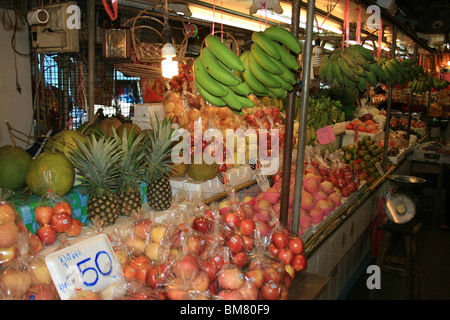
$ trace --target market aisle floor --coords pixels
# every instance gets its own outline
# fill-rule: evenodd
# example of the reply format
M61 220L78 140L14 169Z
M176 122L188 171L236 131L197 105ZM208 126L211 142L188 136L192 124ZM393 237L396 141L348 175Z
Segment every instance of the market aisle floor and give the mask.
M432 212L429 210L424 210L414 218L421 221L423 224L416 241L419 265L421 292L420 300L450 300L450 231L442 230L440 227L444 220L444 212L450 208L445 208L444 203L441 203L441 209L435 223L432 223ZM382 272L381 277L381 289L377 290L375 297L376 300L406 300L405 278L398 276ZM369 299L369 290L366 285L366 281L368 276L364 271L347 297L347 300L365 300ZM402 242L398 242L395 246L396 253L401 254L403 251ZM368 264L376 264L374 260Z

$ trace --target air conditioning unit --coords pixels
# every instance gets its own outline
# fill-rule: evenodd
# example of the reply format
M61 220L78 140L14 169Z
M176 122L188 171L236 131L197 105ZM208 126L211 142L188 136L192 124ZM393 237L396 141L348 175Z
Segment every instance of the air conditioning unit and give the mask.
M75 1L68 1L70 2L46 5L44 8L49 14L49 19L47 23L43 24L32 25L31 29L32 45L35 49L37 53L75 52L79 52L79 27L80 23L73 23L73 19L80 19L80 10Z

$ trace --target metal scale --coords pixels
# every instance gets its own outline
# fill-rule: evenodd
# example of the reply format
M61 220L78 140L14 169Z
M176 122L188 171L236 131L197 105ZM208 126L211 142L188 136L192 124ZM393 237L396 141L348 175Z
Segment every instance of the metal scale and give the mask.
M392 222L399 224L404 224L413 219L416 214L419 203L419 198L412 193L422 186L427 181L424 179L412 176L398 175L390 175L388 179L398 186L398 188L394 194L389 197L386 204L385 212L388 219Z

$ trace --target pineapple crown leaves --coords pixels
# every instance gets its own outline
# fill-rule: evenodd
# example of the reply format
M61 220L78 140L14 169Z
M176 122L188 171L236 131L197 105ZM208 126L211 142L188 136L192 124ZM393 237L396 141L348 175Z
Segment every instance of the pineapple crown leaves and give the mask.
M139 133L135 130L131 130L128 135L126 128L120 138L113 127L113 137L120 142L122 153L119 163L121 173L120 176L120 183L121 187L126 188L130 187L137 188L140 181L142 181L146 166L146 162L144 160L145 154L143 151L144 146L143 143L144 133Z
M71 150L71 155L75 168L79 171L81 184L83 188L83 193L92 193L99 194L105 192L113 192L118 185L118 180L120 171L119 162L123 152L119 147L119 143L116 139L103 137L97 139L95 135L91 135L86 144L77 141L78 149Z
M146 179L148 183L167 176L172 169L171 151L174 144L178 141L184 131L179 128L174 129L172 126L172 118L165 118L161 121L158 119L151 121L151 127L153 128L146 136L146 141L145 154L147 162L147 166Z

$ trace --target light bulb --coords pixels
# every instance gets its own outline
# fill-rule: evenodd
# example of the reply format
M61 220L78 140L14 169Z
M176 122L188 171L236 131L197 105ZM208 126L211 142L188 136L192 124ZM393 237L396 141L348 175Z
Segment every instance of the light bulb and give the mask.
M165 78L171 78L174 76L178 75L178 62L173 60L171 56L167 57L161 62L162 73L162 76Z

